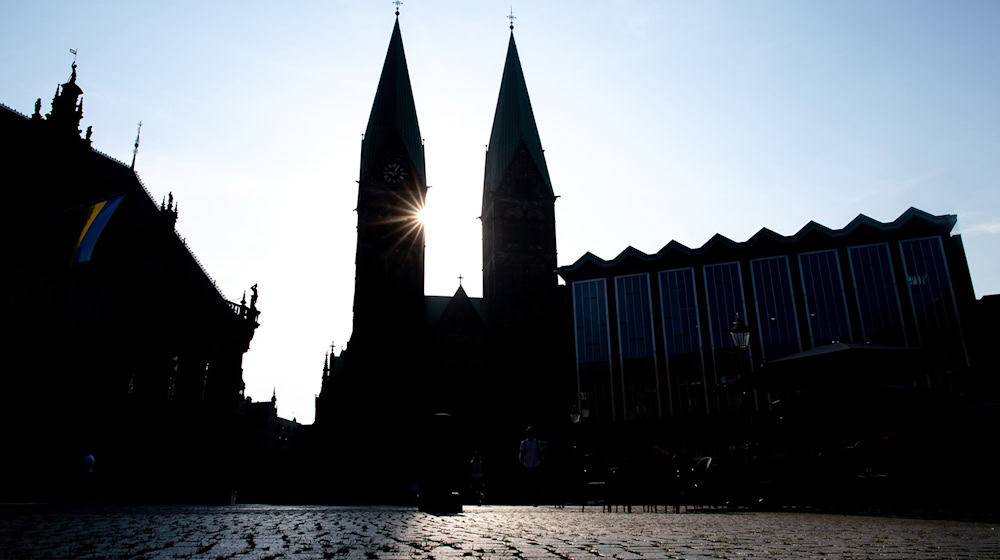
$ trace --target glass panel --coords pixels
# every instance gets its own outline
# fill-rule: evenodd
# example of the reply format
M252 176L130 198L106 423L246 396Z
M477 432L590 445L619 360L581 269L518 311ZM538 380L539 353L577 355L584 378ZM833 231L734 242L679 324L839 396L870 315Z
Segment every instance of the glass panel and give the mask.
M787 258L783 256L751 260L751 268L756 306L758 331L760 337L763 359L776 359L801 351L795 307L791 287L791 281Z
M659 279L662 324L664 332L664 345L670 381L672 385L677 414L689 414L703 412L705 407L703 363L701 353L700 325L698 315L698 304L693 267L659 272Z
M748 373L750 351L735 348L729 331L737 315L746 321L745 305L739 262L733 262L714 265L708 265L704 267L707 312L709 319L709 329L713 352L714 382L725 386L730 381Z
M608 362L610 358L608 338L607 305L604 279L593 280L574 283L574 316L576 335L577 363L602 362Z
M895 282L887 244L886 243L849 248L849 257L857 295L859 312L863 331L863 339L865 343L896 345L902 345L906 343Z
M711 265L704 266L706 293L706 302L708 307L709 327L712 345L713 349L734 349L729 330L737 314L746 321L745 308L739 262Z
M900 241L900 247L908 289L913 305L914 318L918 328L922 346L955 352L959 350L959 328L948 268L940 237L932 237Z
M654 343L653 336L649 282L647 273L616 278L616 304L618 319L618 334L624 389L624 408L626 420L657 417L660 411L659 406Z
M619 328L619 336L622 358L627 359L646 357L652 357L654 353L648 279L646 274L636 275L616 278L616 294Z
M850 342L852 338L838 256L836 250L828 250L800 254L799 258L806 309L812 344L816 346L840 342Z
M606 285L604 278L573 283L574 326L579 384L579 390L581 394L581 414L587 419L599 421L609 421L614 417L613 404L614 389L611 382Z

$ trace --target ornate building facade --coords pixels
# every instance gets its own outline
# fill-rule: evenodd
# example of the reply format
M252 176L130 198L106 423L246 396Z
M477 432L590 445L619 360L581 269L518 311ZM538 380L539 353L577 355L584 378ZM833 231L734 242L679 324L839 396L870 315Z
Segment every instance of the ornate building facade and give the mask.
M8 432L7 451L19 461L4 461L2 497L44 497L54 494L65 500L85 454L95 456L108 493L122 492L119 499L133 499L160 491L175 499L222 499L226 486L235 486L233 465L239 435L237 418L245 405L241 362L258 325L256 285L249 301L227 301L174 228L179 212L171 194L169 201L155 202L132 167L91 149L92 127L81 139L83 104L74 61L70 79L58 87L49 113L43 116L40 98L31 117L0 105L0 167L4 172L3 192L12 209L3 222L5 238L19 240L11 245L2 265L6 286L2 298L4 314L4 425L24 427ZM192 458L183 465L168 465L161 457L164 449ZM146 483L161 476L167 477L153 486Z

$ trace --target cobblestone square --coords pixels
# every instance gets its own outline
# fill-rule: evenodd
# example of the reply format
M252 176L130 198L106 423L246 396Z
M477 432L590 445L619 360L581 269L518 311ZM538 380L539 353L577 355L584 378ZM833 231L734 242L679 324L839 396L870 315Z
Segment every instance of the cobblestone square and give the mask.
M599 508L468 507L461 515L435 516L404 508L297 507L257 506L214 507L154 506L119 507L105 506L6 506L0 509L0 559L44 558L257 559L300 558L428 559L433 558L560 558L565 559L606 558L626 559L767 558L1000 558L1000 537L994 524L986 523L793 513L602 513Z

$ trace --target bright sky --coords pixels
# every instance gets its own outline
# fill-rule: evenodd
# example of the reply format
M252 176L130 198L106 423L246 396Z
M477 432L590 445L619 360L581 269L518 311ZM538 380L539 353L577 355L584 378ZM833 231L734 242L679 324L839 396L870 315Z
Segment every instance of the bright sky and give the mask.
M791 235L811 219L839 229L860 213L888 222L912 205L934 214L957 213L978 297L1000 291L1000 3L993 1L691 1L681 2L526 2L514 6L516 39L556 195L559 264L570 264L587 251L611 259L628 245L653 253L672 239L697 247L717 232L742 242L763 226ZM29 115L38 96L46 112L57 84L69 78L70 48L79 49L79 83L84 91L84 127L94 125L94 147L123 161L130 160L137 121L144 122L136 169L156 199L172 191L181 206L177 228L228 298L236 301L251 284L259 283L261 324L243 363L248 395L264 401L276 387L280 415L311 423L324 352L349 340L352 316L357 186L360 146L393 23L389 1L242 2L6 1L0 26L0 102ZM428 184L426 293L450 296L462 274L469 295L481 296L481 237L478 220L484 161L507 43L509 2L407 0L402 7L401 27L426 154Z

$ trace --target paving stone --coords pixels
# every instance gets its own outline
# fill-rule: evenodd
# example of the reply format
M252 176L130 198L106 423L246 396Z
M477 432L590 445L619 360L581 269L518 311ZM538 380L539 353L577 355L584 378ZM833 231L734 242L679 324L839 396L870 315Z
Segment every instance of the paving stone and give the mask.
M293 507L250 506L232 507L185 507L181 506L109 507L0 506L0 558L208 558L271 560L281 558L393 559L408 560L434 558L525 559L542 558L580 559L807 558L1000 558L1000 535L994 525L982 523L789 513L671 514L661 512L607 513L592 510L510 507L470 507L460 516L434 516L404 508Z

